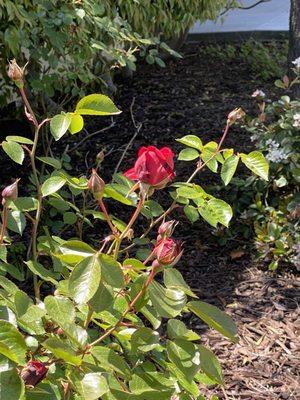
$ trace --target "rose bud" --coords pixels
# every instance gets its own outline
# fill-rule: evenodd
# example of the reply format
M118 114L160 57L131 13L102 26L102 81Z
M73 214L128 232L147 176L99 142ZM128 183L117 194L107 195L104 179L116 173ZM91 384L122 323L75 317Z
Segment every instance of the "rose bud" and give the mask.
M94 197L96 200L100 200L102 199L105 186L105 183L100 177L97 173L95 169L93 169L92 172L92 174L88 182L88 187L91 191L92 192Z
M166 221L161 224L158 229L158 235L159 233L158 239L165 238L171 236L174 230L175 226L173 226L177 224L178 223L174 220L170 220L172 221Z
M179 260L183 252L181 247L181 243L171 238L164 238L157 241L154 248L153 253L156 258L156 259L160 265L167 265L174 266Z
M27 64L22 68L18 65L15 59L14 59L9 62L9 64L7 74L9 78L13 80L18 87L23 87L24 85L24 72Z
M227 122L232 124L236 122L238 120L242 119L245 115L245 113L242 108L235 108L234 110L229 113L227 118Z
M4 188L1 194L2 196L2 204L4 205L7 199L12 200L12 201L17 199L18 195L18 183L19 179L17 179L14 183Z
M35 387L38 383L42 381L46 375L48 371L47 367L41 362L32 360L28 362L21 372L21 377L26 385L28 386Z
M129 178L154 187L158 189L165 187L175 177L174 166L174 154L170 148L165 147L158 149L154 146L150 146L148 147L141 147L138 152L138 157L135 163L134 167L125 172L124 175Z

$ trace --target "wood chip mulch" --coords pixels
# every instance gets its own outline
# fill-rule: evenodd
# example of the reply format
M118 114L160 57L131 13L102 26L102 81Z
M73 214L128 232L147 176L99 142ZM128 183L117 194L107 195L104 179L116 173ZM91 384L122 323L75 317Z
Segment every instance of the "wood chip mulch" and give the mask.
M201 260L197 269L194 264L187 269L187 279L201 299L223 308L237 322L240 340L238 344L232 344L215 331L200 324L198 319L191 318L189 322L192 327L201 333L203 344L207 345L218 357L222 365L224 376L224 388L202 388L208 398L214 394L218 395L220 399L231 400L251 400L300 399L300 317L299 309L300 291L300 279L290 272L277 276L251 264L248 260L229 261L229 257L223 256L214 260L214 266L201 265Z

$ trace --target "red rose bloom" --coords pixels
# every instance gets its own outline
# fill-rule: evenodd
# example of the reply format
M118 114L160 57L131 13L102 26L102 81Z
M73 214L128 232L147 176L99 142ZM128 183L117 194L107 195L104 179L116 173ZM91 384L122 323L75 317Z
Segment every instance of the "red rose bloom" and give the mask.
M162 188L168 183L175 177L174 166L174 162L173 160L174 154L170 148L165 147L158 149L154 146L147 147L141 147L138 152L138 157L135 163L134 167L125 172L124 175L130 179L139 181L158 188Z
M46 375L48 371L48 370L45 365L41 362L32 360L28 362L21 372L21 377L24 381L25 385L35 387L39 382L43 380Z
M154 248L154 254L159 264L164 265L175 265L179 260L183 252L181 247L181 243L171 238L164 238L157 241Z

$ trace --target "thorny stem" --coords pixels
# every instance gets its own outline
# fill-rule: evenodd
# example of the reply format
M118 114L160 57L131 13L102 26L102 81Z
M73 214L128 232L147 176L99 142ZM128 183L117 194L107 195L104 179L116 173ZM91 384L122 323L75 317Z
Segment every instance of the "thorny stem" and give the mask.
M35 128L34 131L34 139L32 148L30 152L30 158L32 170L37 192L37 201L38 199L36 214L33 222L32 241L32 250L33 260L36 261L38 260L37 242L38 224L39 225L42 209L42 197L41 186L38 175L36 166L35 161L36 152L39 138L39 134L41 127L50 119L45 119L39 124L33 111L27 98L24 88L20 86L20 92L27 111L30 115ZM39 300L40 298L40 286L36 274L33 277L35 297Z
M32 121L35 127L38 127L38 123L35 115L28 100L23 86L21 87L19 87L20 93L22 97L24 103L27 110L30 114L32 118Z
M151 271L145 284L141 290L139 291L135 297L130 303L122 314L117 323L112 327L108 330L101 336L93 342L87 346L87 350L103 341L106 337L107 337L118 327L119 327L123 320L126 316L133 308L136 303L141 297L145 292L153 280L153 279L155 275L155 268L152 267Z
M113 224L111 220L105 205L102 198L101 200L100 198L99 203L100 207L104 215L105 219L109 226L113 234L117 233L116 232L116 228Z
M141 195L135 211L132 216L125 229L120 236L120 241L122 241L126 236L128 232L136 220L140 213L143 206L145 197Z
M36 213L33 225L32 240L32 252L34 261L37 261L38 257L37 246L37 239L38 227L40 220L42 208L42 196L41 187L37 172L35 161L35 157L38 140L40 127L38 125L35 129L34 143L32 149L30 153L30 157L33 174L37 191L37 200L38 200ZM37 276L34 274L33 278L34 282L34 289L36 298L40 300L40 294Z
M6 228L7 224L7 206L6 201L4 201L2 213L2 223L0 235L0 246L2 246L4 238Z

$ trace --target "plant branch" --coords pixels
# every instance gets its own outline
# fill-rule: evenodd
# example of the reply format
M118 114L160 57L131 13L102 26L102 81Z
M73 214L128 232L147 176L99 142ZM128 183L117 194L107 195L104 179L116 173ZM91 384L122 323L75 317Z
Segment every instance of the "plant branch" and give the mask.
M112 333L114 332L114 330L120 326L123 320L126 316L133 308L136 303L141 297L145 292L153 280L153 279L155 275L155 268L152 267L152 268L145 284L141 290L139 291L135 297L127 307L125 311L124 311L116 324L105 332L105 333L93 342L87 346L87 349L89 349L95 345L100 343L101 342Z
M117 173L120 166L128 150L131 146L141 129L142 127L142 123L136 123L133 112L133 108L135 101L135 96L130 106L130 111L132 122L135 128L135 132L126 146L116 166L114 171L114 175Z
M7 225L7 206L6 201L4 201L2 213L2 223L0 235L0 246L2 246L6 229Z

